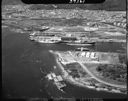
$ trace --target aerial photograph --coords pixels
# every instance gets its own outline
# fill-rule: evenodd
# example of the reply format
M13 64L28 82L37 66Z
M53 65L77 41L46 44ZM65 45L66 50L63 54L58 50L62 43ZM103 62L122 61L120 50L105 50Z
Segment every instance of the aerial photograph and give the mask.
M2 17L1 21L2 33L2 97L7 99L24 98L46 98L50 99L55 98L88 98L123 99L127 98L127 72L126 57L127 53L126 30L126 0L105 0L105 2L97 4L26 4L19 0L2 0L1 13Z

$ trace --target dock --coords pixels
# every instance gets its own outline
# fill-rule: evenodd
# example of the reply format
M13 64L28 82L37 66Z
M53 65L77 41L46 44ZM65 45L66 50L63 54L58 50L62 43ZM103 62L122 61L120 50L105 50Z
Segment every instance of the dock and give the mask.
M49 73L51 74L47 74L46 78L48 78L48 80L53 80L55 85L56 85L59 90L65 92L61 89L67 85L63 82L62 83L63 79L61 75L57 75L54 73Z

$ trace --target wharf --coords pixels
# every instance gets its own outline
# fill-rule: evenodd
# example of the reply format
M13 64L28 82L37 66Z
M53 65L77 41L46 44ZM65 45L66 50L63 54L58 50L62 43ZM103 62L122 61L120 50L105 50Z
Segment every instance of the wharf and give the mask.
M67 85L63 82L62 83L63 79L62 76L58 75L58 77L55 73L51 73L49 74L45 77L49 79L47 80L53 80L55 85L57 86L57 88L63 92L65 92L61 89Z

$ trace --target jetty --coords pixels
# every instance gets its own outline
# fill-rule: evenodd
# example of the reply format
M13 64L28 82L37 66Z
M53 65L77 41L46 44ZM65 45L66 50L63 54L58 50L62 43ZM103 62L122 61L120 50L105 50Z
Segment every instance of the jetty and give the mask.
M57 75L54 73L49 73L51 74L47 74L46 77L47 79L51 81L51 79L60 91L64 92L62 88L66 86L66 85L63 81L63 79L61 75Z

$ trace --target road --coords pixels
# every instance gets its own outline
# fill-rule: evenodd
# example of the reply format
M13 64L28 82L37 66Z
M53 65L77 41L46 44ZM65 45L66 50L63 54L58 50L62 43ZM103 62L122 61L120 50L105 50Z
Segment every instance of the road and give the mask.
M79 61L77 61L81 66L84 70L86 70L87 73L95 79L100 82L110 86L122 88L126 88L126 86L122 85L111 84L111 83L104 81L94 76L93 73L90 72L85 65L82 65L84 64Z
M84 70L91 76L96 80L104 84L115 87L124 88L128 88L126 86L122 85L118 85L107 82L100 79L96 77L93 73L89 71L87 67L80 61L73 59L78 63L79 63ZM68 53L72 56L73 56L71 52Z

